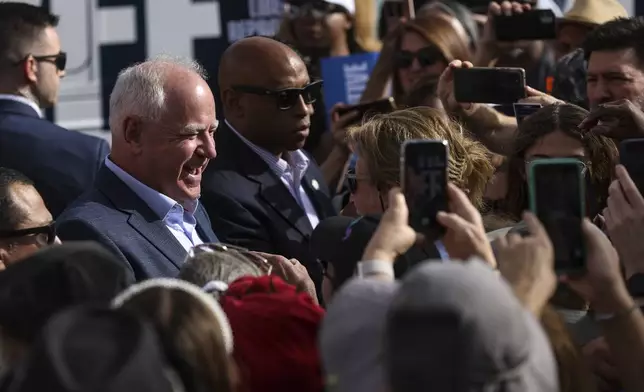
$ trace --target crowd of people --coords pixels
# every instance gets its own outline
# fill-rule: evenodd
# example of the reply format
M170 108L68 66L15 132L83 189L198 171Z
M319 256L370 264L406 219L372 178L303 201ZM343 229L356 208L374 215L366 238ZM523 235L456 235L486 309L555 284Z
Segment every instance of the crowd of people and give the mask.
M193 60L164 54L121 70L109 100L110 143L60 127L44 119L41 111L55 104L67 58L56 32L58 17L39 7L17 2L0 2L0 391L309 392L517 391L526 392L640 392L644 390L644 240L644 191L620 162L619 142L644 137L644 17L629 17L617 0L576 0L572 2L491 2L485 11L451 0L416 1L415 19L380 16L367 0L316 0L285 4L283 25L275 37L251 36L230 44L220 60L217 92L210 89L204 69ZM530 207L527 168L534 159L574 158L584 166L586 216L582 223L585 262L583 274L560 274L554 269L555 243ZM409 226L410 209L401 190L401 145L412 140L443 140L448 148L448 209L435 215L444 232L436 239ZM381 52L361 99L365 103L393 95L399 110L363 117L343 103L326 108L320 76L320 59L377 50ZM543 105L520 123L502 107L455 100L454 70L475 67L523 67L528 85L522 102ZM536 7L550 8L558 15L556 40L498 42L494 34L495 17L522 13Z

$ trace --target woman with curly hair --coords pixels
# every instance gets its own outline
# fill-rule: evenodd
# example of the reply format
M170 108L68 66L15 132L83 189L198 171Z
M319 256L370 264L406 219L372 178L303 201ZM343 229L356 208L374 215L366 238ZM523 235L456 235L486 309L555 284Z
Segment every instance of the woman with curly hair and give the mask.
M490 161L490 152L480 143L469 137L460 125L451 120L438 110L425 107L417 107L375 116L361 126L350 131L347 140L357 155L355 173L349 173L348 177L352 194L351 199L360 215L382 213L386 207L388 191L393 187L400 186L400 169L401 147L404 142L415 139L431 139L448 140L448 180L464 190L477 208L481 207L485 187L493 172L493 167Z

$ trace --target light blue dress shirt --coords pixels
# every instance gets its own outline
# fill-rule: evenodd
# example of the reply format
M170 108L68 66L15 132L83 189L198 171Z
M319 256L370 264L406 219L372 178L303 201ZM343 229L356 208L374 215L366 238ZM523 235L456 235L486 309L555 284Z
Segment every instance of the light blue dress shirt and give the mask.
M269 168L283 183L307 216L312 228L315 228L319 222L319 218L317 212L308 195L301 184L305 174L310 164L310 160L301 150L291 151L284 155L284 158L279 158L260 147L254 144L237 132L233 126L226 120L227 126L254 152L269 166ZM317 190L320 186L315 179L310 187Z
M171 198L149 187L133 177L115 164L107 157L105 160L106 167L110 170L122 181L158 215L170 232L178 241L185 250L189 251L192 247L203 243L196 230L196 219L194 215L198 205L198 201L187 203L186 208Z

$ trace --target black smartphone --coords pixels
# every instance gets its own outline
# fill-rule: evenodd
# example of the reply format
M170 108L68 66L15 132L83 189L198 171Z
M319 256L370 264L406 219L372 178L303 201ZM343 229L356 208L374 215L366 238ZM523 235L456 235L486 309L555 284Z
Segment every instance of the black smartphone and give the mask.
M388 113L396 110L396 105L395 101L393 97L387 98L371 102L343 107L338 109L337 112L340 116L344 115L352 111L358 111L359 113L357 120L355 122L357 123L363 120L367 116L377 114Z
M528 103L514 103L513 108L516 120L518 125L522 123L525 118L536 112L542 108L542 104Z
M401 148L401 183L409 210L409 225L417 231L424 234L430 239L435 240L441 237L445 231L444 227L437 222L436 218L438 211L448 211L447 181L448 177L448 142L444 140L411 140L404 143Z
M556 38L556 17L553 11L549 9L539 9L535 10L530 10L519 14L494 16L494 24L497 41L539 40L550 40Z
M460 102L471 103L508 104L514 103L526 96L525 90L526 86L524 69L520 68L499 68L475 67L473 68L460 68L454 69L454 92L456 101Z
M640 193L644 194L644 139L628 139L621 142L619 146L620 162L625 167Z
M573 158L536 159L530 163L528 176L530 208L543 224L553 244L555 256L555 271L559 274L570 274L577 275L584 272L586 261L586 251L584 238L582 230L582 221L586 214L585 201L585 166L580 160Z

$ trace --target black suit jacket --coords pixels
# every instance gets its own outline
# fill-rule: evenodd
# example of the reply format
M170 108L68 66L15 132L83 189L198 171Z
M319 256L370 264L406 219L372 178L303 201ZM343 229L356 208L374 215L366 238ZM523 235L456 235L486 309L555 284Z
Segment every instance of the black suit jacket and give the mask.
M309 238L313 230L306 215L287 188L261 157L252 150L232 131L224 124L216 134L217 157L209 163L202 181L202 202L210 217L214 229L221 241L245 247L249 249L282 255L288 258L297 258L307 269L311 277L319 288L322 278L322 267L309 250ZM312 159L302 181L302 185L315 208L320 220L336 214L331 202L328 189L318 168Z
M5 167L20 171L32 180L53 216L56 217L69 205L84 192L92 186L97 172L110 150L108 143L104 140L77 132L69 131L39 117L33 108L24 103L0 98L0 167Z
M99 172L94 188L71 205L60 217L57 222L57 231L62 241L90 240L99 242L112 252L130 269L137 280L159 277L175 277L188 254L157 214L107 167L103 166ZM217 238L212 231L208 217L200 204L195 213L198 234L204 242L217 242Z

